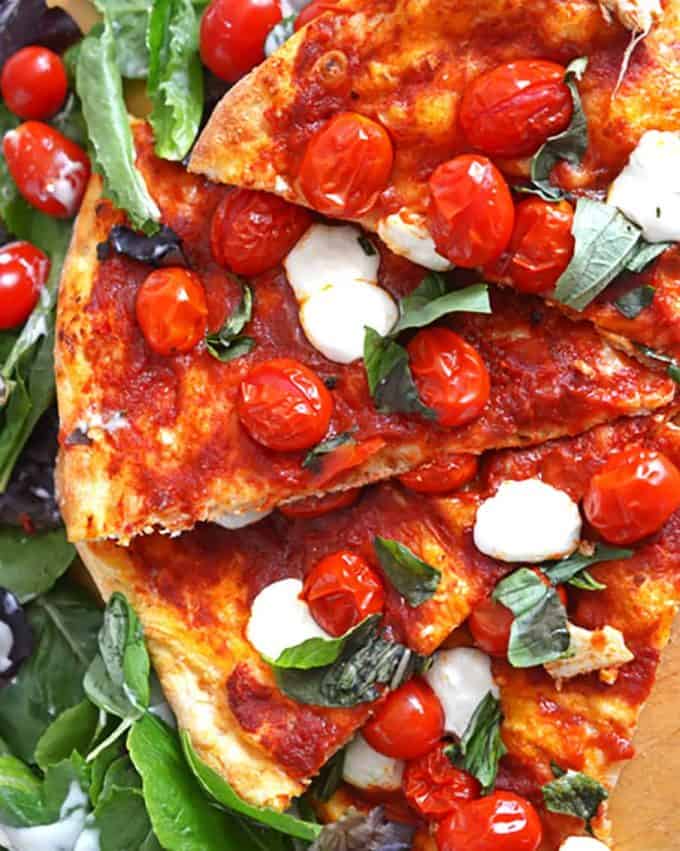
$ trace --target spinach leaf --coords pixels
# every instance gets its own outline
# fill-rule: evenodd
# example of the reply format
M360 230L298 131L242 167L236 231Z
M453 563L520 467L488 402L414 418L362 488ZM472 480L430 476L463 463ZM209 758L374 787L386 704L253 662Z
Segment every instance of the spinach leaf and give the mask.
M70 92L63 107L50 121L53 126L68 138L85 148L87 144L87 131L82 113L80 101L75 92Z
M588 573L587 568L599 563L615 560L632 558L634 550L612 547L598 543L595 547L593 553L589 556L578 552L560 561L551 563L543 567L543 571L554 586L567 582L573 586L587 590L602 590L605 586L597 582Z
M441 579L441 572L419 558L406 546L396 541L376 536L373 542L374 550L384 572L391 583L401 595L405 597L410 606L414 607L420 605L434 596Z
M269 57L281 47L294 33L294 27L297 13L293 13L284 18L275 25L270 31L265 39L264 48L265 56Z
M67 541L65 531L61 529L30 535L17 528L0 528L0 586L8 589L24 603L49 590L70 565L75 557L75 547Z
M4 156L0 158L0 218L6 221L7 212L19 196L18 190L9 172ZM0 141L7 132L18 126L20 120L6 108L4 104L0 102Z
M485 794L494 788L499 762L507 750L502 740L500 731L502 720L500 701L489 692L478 705L459 743L453 744L446 748L447 755L453 764L473 775L480 783Z
M237 795L228 782L200 759L193 748L188 731L182 731L180 735L182 746L187 763L203 789L207 794L224 807L283 833L305 840L313 840L322 829L314 823L305 821L284 813L279 813L266 808L260 808L250 805Z
M553 812L574 816L585 821L587 829L591 829L591 820L595 817L601 803L609 797L605 788L596 780L583 773L569 770L541 788L547 809Z
M642 238L636 247L633 254L626 264L626 270L636 274L640 273L654 260L664 252L668 248L674 244L669 242L659 243L648 243Z
M367 618L340 637L334 638L311 638L299 644L285 649L276 660L270 662L273 667L281 669L291 669L306 670L323 667L334 663L339 657L349 640L354 636L356 641L360 641L369 634L377 625L381 616L376 614Z
M151 0L94 0L96 8L109 20L115 39L115 55L117 64L122 76L132 79L145 79L149 73L149 50L147 44L147 33L151 8Z
M515 617L512 624L508 649L508 660L512 666L520 668L536 666L562 657L568 650L570 641L566 611L554 588L547 585L528 568L521 568L502 580L496 587L492 597L512 611Z
M14 756L8 755L0 757L0 824L17 827L27 826L41 823L45 816L42 798L42 785L40 781L28 766Z
M672 357L661 353L641 344L635 344L637 349L646 357L652 360L667 364L667 375L677 383L680 383L680 364Z
M654 287L645 285L638 287L626 293L614 301L614 305L623 316L628 319L634 319L646 308L652 303L654 297L655 291Z
M311 847L309 851L362 851L407 851L413 847L414 826L403 823L390 821L386 818L383 807L376 807L367 814L351 809L338 821L328 824Z
M364 363L370 392L373 398L378 411L384 413L417 413L428 419L436 419L436 413L424 404L420 398L410 370L408 354L406 349L388 337L383 337L368 326L365 330L364 351Z
M61 713L44 732L36 745L34 760L44 772L50 767L70 757L74 751L85 758L93 741L102 727L103 715L89 700L84 700Z
M353 428L345 432L340 433L330 438L323 440L308 452L302 462L302 467L317 472L321 469L321 460L324 455L331 453L343 445L352 445L355 443L353 436L357 429Z
M254 339L241 333L247 323L251 320L253 303L252 290L246 283L242 283L242 294L240 302L221 327L217 333L209 333L206 338L207 351L213 356L224 363L251 352L255 345Z
M487 285L483 283L470 286L463 289L447 292L445 278L432 271L414 291L399 301L400 318L391 332L392 337L405 330L423 327L452 312L471 312L489 314L491 310Z

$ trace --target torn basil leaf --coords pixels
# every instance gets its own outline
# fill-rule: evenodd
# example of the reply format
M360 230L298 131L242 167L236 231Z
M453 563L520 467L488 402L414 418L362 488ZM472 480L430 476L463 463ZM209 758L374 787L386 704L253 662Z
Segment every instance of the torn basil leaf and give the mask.
M280 21L271 29L266 38L264 44L264 52L266 57L270 56L280 48L294 33L294 27L297 13L293 13L284 18Z
M491 310L487 285L483 283L470 286L463 289L447 292L445 278L434 272L429 274L411 294L401 299L399 303L400 318L391 332L392 337L405 330L423 327L452 312L471 312L489 314Z
M433 597L441 579L441 572L419 558L406 546L396 541L376 536L373 542L374 550L384 572L390 582L412 607L418 606Z
M645 356L651 359L662 363L667 364L667 373L669 377L677 383L680 383L680 364L672 357L656 351L644 345L635 343L636 348Z
M335 793L343 783L343 772L345 756L345 749L343 748L332 756L326 763L319 772L317 776L313 779L309 789L311 796L315 799L322 802L327 802Z
M587 590L600 590L606 586L595 581L591 575L587 572L587 568L599 563L622 559L629 559L634 555L634 551L630 549L619 548L597 543L591 556L577 552L566 558L542 567L543 571L554 586L565 583Z
M331 453L341 446L346 445L352 445L355 443L353 436L357 429L353 428L349 430L322 441L310 450L305 456L302 462L302 467L317 473L321 467L321 460L323 456Z
M436 419L436 413L424 404L420 398L409 365L409 358L406 349L388 337L383 337L368 326L365 330L364 351L364 363L370 391L378 411L384 413L417 413L428 419Z
M588 830L591 831L591 821L596 815L601 803L609 797L605 788L596 780L580 772L568 770L549 783L541 787L546 808L552 812L573 816L584 821Z
M634 319L646 308L650 306L653 300L655 291L654 287L646 285L632 289L614 301L614 305L623 316L628 319Z
M561 658L567 652L570 641L566 611L554 587L545 584L533 571L527 568L521 568L502 580L493 592L493 599L509 608L515 616L512 624L508 649L508 660L513 667L523 668L535 666Z
M370 811L367 815L351 809L339 820L326 826L308 851L408 851L412 846L415 827L404 823L387 820L381 806Z
M182 250L182 243L180 237L170 228L164 225L154 235L147 235L136 231L124 225L115 225L111 229L107 240L97 245L97 256L100 262L110 258L112 252L122 254L143 263L157 267L168 266L187 266L187 262Z
M670 242L656 243L649 243L642 239L636 247L635 251L626 264L626 270L636 274L641 272L654 260L662 254L665 250L674 244Z
M355 637L357 642L362 643L375 628L382 617L377 614L369 617L343 635L335 638L312 638L284 650L276 660L271 661L272 667L305 670L322 667L332 664L339 658L348 641Z
M500 734L502 719L500 702L490 691L478 705L464 732L460 742L452 744L445 749L445 753L455 766L466 771L480 781L484 795L494 788L500 759L507 751Z
M241 333L246 324L251 320L253 300L251 287L242 282L242 295L239 302L218 332L207 334L206 341L207 349L211 355L222 362L227 362L249 353L255 346L254 339Z

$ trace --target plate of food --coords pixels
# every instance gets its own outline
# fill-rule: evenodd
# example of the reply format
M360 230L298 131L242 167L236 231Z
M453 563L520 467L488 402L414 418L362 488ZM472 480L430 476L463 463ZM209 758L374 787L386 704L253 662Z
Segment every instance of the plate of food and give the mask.
M680 598L680 68L678 0L129 0L46 6L44 0L9 0L0 11L0 405L0 848L12 851L669 851L676 847L678 655L668 646Z

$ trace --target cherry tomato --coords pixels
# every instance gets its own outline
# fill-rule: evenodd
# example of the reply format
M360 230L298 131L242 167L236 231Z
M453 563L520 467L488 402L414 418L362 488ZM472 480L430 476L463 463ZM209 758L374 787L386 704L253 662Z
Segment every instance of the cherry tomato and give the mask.
M429 215L429 226L438 252L460 267L471 268L489 263L499 257L510 241L514 222L514 209L511 194L505 179L491 161L480 155L461 155L439 166L430 178L431 205Z
M24 198L37 209L57 218L69 218L77 213L90 176L90 162L84 150L50 126L37 121L29 121L6 133L3 140L3 151L9 171Z
M280 198L269 193L244 189L238 189L229 193L218 206L213 216L211 228L211 249L216 261L236 273L250 276L259 274L278 265L290 251L312 222L311 216L304 208L295 206Z
M269 32L281 19L281 9L277 0L212 0L202 17L200 29L200 54L203 62L216 76L229 83L234 83L264 60L264 43Z
M304 154L299 175L300 187L310 205L325 215L343 217L357 217L368 211L375 203L378 196L388 183L393 161L393 149L391 140L383 127L374 121L356 113L346 112L335 116L312 137Z
M341 550L322 559L312 569L306 578L302 596L308 603L313 617L324 630L334 636L341 636L368 616L382 611L385 603L385 589L379 577L362 557L348 550Z
M362 733L369 744L376 750L386 756L397 759L415 759L425 754L439 742L444 732L444 714L440 701L426 681L421 678L414 678L389 694L377 708L373 717L363 728Z
M136 303L136 317L148 344L157 354L170 355L189 352L206 334L208 312L204 289L197 275L180 267L171 267L156 270L147 276L138 291Z
M421 757L408 763L405 769L402 786L405 795L411 806L422 815L429 819L442 817L458 807L461 801L471 800L480 797L481 787L478 781L468 773L454 766L444 752L445 744L441 743Z
M466 90L461 101L460 122L468 141L476 148L493 157L521 157L533 155L548 138L565 130L571 119L573 108L572 96L564 81L565 69L556 63L532 59L504 64L480 76Z
M279 506L279 511L290 519L312 519L352 505L356 502L362 489L358 487L346 490L329 493L319 497L312 496Z
M6 244L0 248L0 329L5 330L23 324L37 304L40 291L46 281L50 266L49 258L38 248L26 241L19 241Z
M301 363L292 359L280 358L260 363L253 368L241 383L238 411L241 422L254 439L268 448L281 451L292 451L310 448L322 440L328 429L333 409L333 399L323 382L316 374Z
M617 544L628 544L633 543L659 530L674 511L680 508L680 470L663 453L632 446L611 457L599 472L592 477L583 502L584 511L589 522L607 541Z
M68 85L67 76L63 62L57 54L46 48L37 46L29 46L21 49L12 55L3 66L0 78L0 90L7 107L14 113L24 119L46 119L56 113L65 101Z
M507 251L489 268L485 269L491 279L508 278L517 290L530 294L542 293L552 289L572 258L574 247L574 238L571 231L573 220L573 210L569 202L550 203L537 198L530 198L519 203L515 210L515 224Z
M512 792L496 791L491 795L463 804L438 824L436 838L439 851L536 851L542 840L542 828L539 816L530 802Z
M318 17L326 11L331 11L335 9L336 3L331 0L312 0L299 14L295 20L294 25L294 31L298 31L309 22Z
M416 492L431 494L439 494L451 492L460 488L475 477L478 469L478 460L476 455L452 453L443 455L413 470L399 476L399 480L403 485Z
M476 418L481 412L488 400L490 392L490 380L486 366L477 351L457 334L446 328L433 327L425 329L416 334L407 346L412 374L420 396L424 403L435 411L439 423L445 426L460 426Z

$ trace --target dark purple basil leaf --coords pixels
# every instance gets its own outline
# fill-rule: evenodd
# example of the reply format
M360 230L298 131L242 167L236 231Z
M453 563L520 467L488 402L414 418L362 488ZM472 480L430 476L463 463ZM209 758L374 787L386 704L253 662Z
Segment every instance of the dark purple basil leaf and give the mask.
M0 68L10 56L24 46L37 44L45 46L57 52L61 52L69 46L82 38L82 33L75 21L67 12L60 8L48 8L44 0L0 0Z
M0 642L0 687L7 685L16 674L22 662L31 655L33 648L33 635L24 610L14 595L4 588L0 588L0 623L8 627L11 634L11 646L7 649L4 644ZM0 637L4 637L7 629L1 629ZM9 659L9 667L5 666Z
M410 851L415 830L413 826L386 819L383 808L378 806L366 815L351 809L341 820L326 826L311 847L309 851Z
M97 256L100 261L106 260L114 253L122 254L143 263L158 267L163 266L184 266L188 265L182 249L181 239L173 230L163 225L158 232L151 236L140 233L124 225L115 225L111 230L107 241L97 244Z

